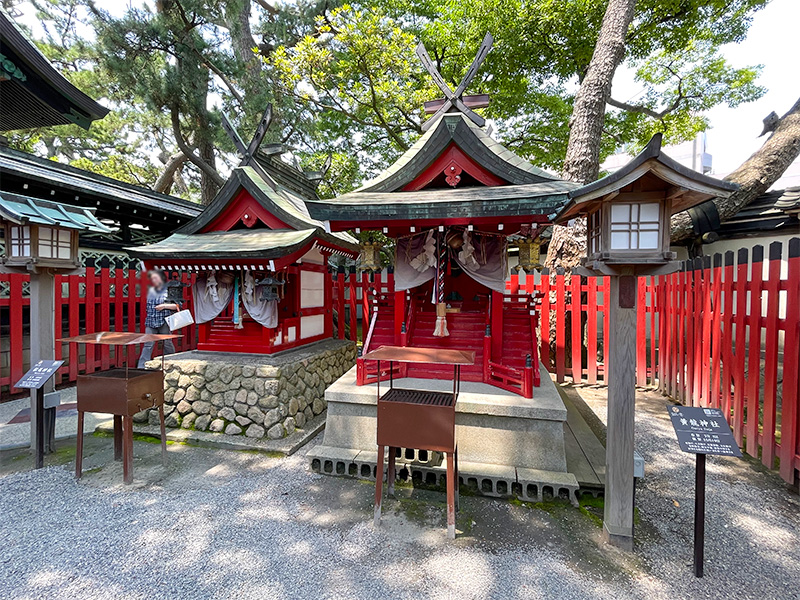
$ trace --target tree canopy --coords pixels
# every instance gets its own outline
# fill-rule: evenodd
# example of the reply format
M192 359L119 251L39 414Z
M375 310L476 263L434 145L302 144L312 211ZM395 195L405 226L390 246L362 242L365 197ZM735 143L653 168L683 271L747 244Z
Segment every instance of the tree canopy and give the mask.
M494 35L495 45L468 92L490 94L491 103L481 114L492 121L496 138L540 166L559 171L565 158L575 92L586 75L608 0L378 0L368 3L342 4L333 0L172 0L144 1L111 10L92 0L32 0L46 33L36 39L43 51L77 86L114 109L87 132L71 126L12 135L12 144L83 166L158 189L210 201L234 160L233 147L220 127L220 112L228 112L246 138L270 101L276 116L266 141L284 143L303 165L316 169L332 154L332 165L320 190L325 196L344 193L394 159L422 133L423 102L440 96L413 50L422 41L448 83L457 86L487 30ZM754 13L769 0L638 0L626 37L622 64L643 89L635 100L610 95L598 147L601 158L621 148L639 148L658 130L668 143L690 139L708 126L704 111L721 104L733 106L758 98L765 91L757 83L759 65L731 65L721 56L721 45L744 40Z

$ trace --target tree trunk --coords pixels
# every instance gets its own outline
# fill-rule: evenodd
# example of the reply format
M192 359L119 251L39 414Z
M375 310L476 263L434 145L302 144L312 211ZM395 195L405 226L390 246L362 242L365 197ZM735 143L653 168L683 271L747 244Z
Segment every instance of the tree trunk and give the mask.
M153 187L154 191L166 194L170 193L172 186L176 181L176 174L183 166L187 160L186 156L183 152L179 152L169 157L166 163L164 170L155 183Z
M599 171L600 144L607 101L610 97L613 77L625 54L625 36L634 15L635 0L609 0L593 55L575 98L570 124L569 142L562 172L563 178L585 184L597 179ZM586 223L579 218L573 227L554 226L544 265L554 271L558 266L568 271L579 264L586 251Z
M600 141L603 128L606 105L610 97L613 77L625 54L625 40L628 29L634 15L635 0L609 0L593 55L575 98L570 124L570 135L562 175L567 179L581 183L588 183L598 178L599 169Z
M786 170L800 155L800 98L774 127L774 132L758 150L725 179L738 184L740 188L727 198L717 198L713 199L718 211L720 220L724 222L765 192L781 177ZM678 242L693 236L692 220L687 212L682 212L672 216L672 242Z

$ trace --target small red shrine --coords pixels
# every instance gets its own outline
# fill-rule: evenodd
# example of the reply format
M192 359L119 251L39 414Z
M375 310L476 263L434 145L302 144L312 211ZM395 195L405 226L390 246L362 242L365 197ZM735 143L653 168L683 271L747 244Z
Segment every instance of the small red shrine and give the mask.
M539 373L534 297L506 294L509 237L535 237L567 201L569 191L579 186L539 169L498 143L484 129L484 120L470 109L481 105L481 97L458 97L437 74L422 46L417 51L445 95L446 101L432 103L433 116L425 125L426 133L388 169L359 189L334 199L307 202L311 216L324 222L329 232L379 230L395 240L393 289L376 290L376 310L365 343L364 352L386 345L475 350L476 366L462 368L462 379L487 383L531 398ZM399 377L449 378L450 370L430 365L405 365L396 367ZM376 376L359 360L357 383L372 383ZM462 93L485 55L483 49L457 91Z
M161 242L127 250L130 254L143 260L146 268L160 268L169 274L181 271L197 274L192 290L194 320L199 324L198 350L270 354L331 337L333 330L332 294L326 279L329 257L337 254L354 260L360 253L356 240L347 233L327 233L320 222L310 217L306 205L307 198L317 198L315 190L316 173L306 173L280 160L274 148L268 152L258 148L269 121L269 109L250 146L245 148L234 131L232 136L244 158L215 198L201 214Z

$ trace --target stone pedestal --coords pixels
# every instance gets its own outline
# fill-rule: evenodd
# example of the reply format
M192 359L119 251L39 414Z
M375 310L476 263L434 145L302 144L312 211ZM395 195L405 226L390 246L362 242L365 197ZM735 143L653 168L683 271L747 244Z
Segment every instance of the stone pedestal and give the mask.
M534 398L528 399L483 383L463 382L456 408L456 429L459 457L459 473L464 484L486 495L501 496L516 495L526 500L537 501L549 496L560 496L576 502L577 480L567 469L563 428L568 413L548 373L542 368L542 386L534 390ZM327 420L323 443L309 452L312 469L322 473L374 479L377 459L376 430L377 399L375 385L356 386L354 367L328 388L325 394L328 405ZM438 453L403 449L398 465L398 473L405 468L410 476L434 484L439 484L445 472ZM394 387L442 391L452 391L452 381L405 378L395 380ZM388 390L387 382L380 385Z
M278 439L290 434L326 409L325 389L355 364L356 346L347 340L325 340L273 355L190 351L167 356L165 362L165 408L167 426L259 438ZM135 420L157 420L157 412L140 413ZM160 368L161 358L148 362L148 367Z

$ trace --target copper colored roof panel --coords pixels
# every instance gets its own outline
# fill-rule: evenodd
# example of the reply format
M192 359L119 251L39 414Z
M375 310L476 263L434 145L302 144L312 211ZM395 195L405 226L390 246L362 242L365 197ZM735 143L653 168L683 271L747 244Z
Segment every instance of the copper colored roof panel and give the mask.
M361 358L367 360L378 360L408 363L440 364L447 365L473 365L475 361L475 351L433 348L388 346L384 346L364 354Z
M80 343L106 345L131 345L179 338L183 336L175 334L151 334L132 332L114 332L104 331L57 339L57 341L73 343Z

